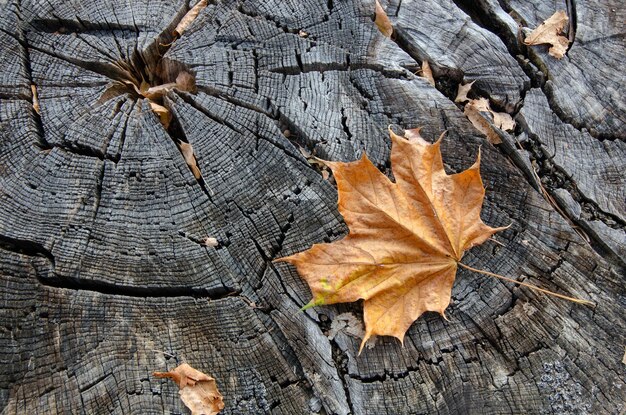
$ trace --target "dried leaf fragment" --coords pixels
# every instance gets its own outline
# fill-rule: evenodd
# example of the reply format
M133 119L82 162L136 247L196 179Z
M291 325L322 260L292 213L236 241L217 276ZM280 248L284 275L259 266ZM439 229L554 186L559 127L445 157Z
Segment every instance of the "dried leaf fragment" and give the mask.
M424 60L422 63L421 68L421 76L427 80L434 88L435 86L435 82L431 68L428 61Z
M477 130L486 135L489 141L493 144L497 144L501 143L500 135L494 130L494 126L502 130L513 130L515 123L510 114L493 111L490 106L488 99L484 98L469 100L464 109L464 113ZM487 112L488 115L482 115ZM489 115L491 119L488 119Z
M215 379L197 370L185 363L168 372L154 372L153 375L158 378L170 378L176 382L180 388L179 393L182 401L191 411L193 415L213 415L217 414L224 408L223 397L217 388Z
M466 84L459 84L458 86L457 95L455 99L455 102L459 103L463 103L464 102L469 101L469 99L467 95L470 91L472 86L475 82L476 81L472 81Z
M188 27L197 17L201 10L207 7L207 0L200 0L197 4L188 11L178 24L174 30L174 36L181 36Z
M568 21L568 17L565 11L559 10L530 33L524 40L524 44L529 45L533 45L550 44L551 46L548 52L551 56L560 59L565 55L568 46L570 42L568 38L562 35L563 29Z
M192 145L188 143L180 141L178 145L183 156L185 161L191 170L195 178L199 180L203 177L197 165L195 154L194 154Z
M407 132L408 138L399 136L390 131L392 143L391 162L395 182L391 182L365 155L359 160L350 163L326 162L333 172L339 192L338 208L350 230L344 239L332 243L316 244L310 249L278 260L294 265L313 293L313 298L306 307L364 300L365 333L360 349L373 335L391 335L403 341L405 333L414 321L426 311L435 311L443 314L449 303L458 263L466 250L485 241L492 235L503 228L491 228L482 222L480 215L484 192L479 170L479 157L471 167L462 173L449 175L445 172L440 150L441 139L432 145L428 143L419 135L419 128Z
M165 107L150 100L149 99L149 104L153 112L158 116L161 123L167 130L172 119L172 115L170 111Z
M390 37L393 33L393 26L389 18L380 3L379 0L375 0L375 23L382 34L386 37Z
M32 106L34 111L38 114L40 114L40 107L36 85L32 84L31 83L32 101Z

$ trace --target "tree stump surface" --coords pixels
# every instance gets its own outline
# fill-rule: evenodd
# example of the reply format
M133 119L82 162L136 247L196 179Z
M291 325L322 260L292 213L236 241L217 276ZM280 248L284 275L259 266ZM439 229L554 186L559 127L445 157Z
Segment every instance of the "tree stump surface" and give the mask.
M0 1L0 406L3 414L96 413L187 414L174 383L151 375L185 362L215 378L226 402L223 414L620 414L626 407L625 320L626 118L624 61L626 8L617 0L562 1L488 0L395 0L382 3L396 30L393 39L385 38L375 26L373 0L212 0L179 38L171 34L193 3L165 0L49 1ZM341 314L362 318L362 304L343 304L298 311L310 298L310 291L291 266L273 260L346 235L347 230L336 208L337 189L301 153L301 148L323 159L349 161L365 152L384 172L389 172L389 124L399 129L423 126L422 134L431 140L447 129L442 155L450 173L468 167L482 148L482 175L487 190L482 219L491 226L512 226L466 254L465 263L598 303L595 308L584 307L459 269L447 321L430 312L409 329L403 347L394 338L380 338L357 357L360 340L341 324ZM454 100L458 83L475 81L472 94L489 98L493 107L516 118L515 132L498 132L503 142L493 146L473 127ZM533 29L559 9L568 10L571 46L562 61L548 55L546 46L526 47L518 23ZM172 83L184 71L195 75L194 91L168 90L159 102L171 112L172 120L166 127L135 87ZM197 180L181 153L181 143L191 143L202 177ZM417 73L423 61L430 62L436 81L435 88Z

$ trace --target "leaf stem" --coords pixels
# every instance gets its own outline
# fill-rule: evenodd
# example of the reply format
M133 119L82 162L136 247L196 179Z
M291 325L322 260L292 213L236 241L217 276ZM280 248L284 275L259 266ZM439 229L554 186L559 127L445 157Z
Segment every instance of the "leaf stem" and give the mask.
M474 272L479 273L490 276L510 282L524 286L543 293L567 300L580 304L595 306L595 303L591 302L592 301L567 296L560 294L544 289L538 287L534 285L512 279L501 275L486 271L474 268L460 262L457 262L459 266Z

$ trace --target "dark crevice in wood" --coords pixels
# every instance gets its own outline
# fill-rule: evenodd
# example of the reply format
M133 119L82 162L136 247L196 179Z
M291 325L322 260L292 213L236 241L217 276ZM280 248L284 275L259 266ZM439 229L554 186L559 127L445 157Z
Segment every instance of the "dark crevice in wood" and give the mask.
M35 19L28 23L33 29L40 32L51 33L62 35L73 35L81 33L97 32L117 30L122 31L127 31L135 33L137 27L122 25L118 23L108 22L104 24L77 19L76 21L55 17L55 19Z
M626 232L626 224L619 217L603 211L594 201L581 194L572 178L559 166L555 164L549 156L537 137L533 135L525 125L524 129L529 139L523 146L538 168L537 175L546 192L550 193L554 203L559 204L558 199L554 197L554 190L559 189L567 190L571 197L581 208L581 217L574 217L568 214L565 206L560 206L556 211L563 216L567 223L575 226L578 233L582 230L589 241L591 247L601 256L607 260L621 267L626 265L623 258L619 257L596 233L588 224L588 221L599 220L608 227ZM526 165L519 165L512 159L519 169L526 170Z
M516 36L509 32L506 26L499 21L496 15L482 8L480 3L473 0L452 0L457 7L470 17L473 23L486 30L494 34L500 38L505 46L518 63L520 63L518 56L521 52L516 41Z
M567 51L571 49L576 39L577 20L576 5L574 0L566 0L567 13L569 20L568 39L570 43L568 46Z
M32 102L32 94L24 94L20 92L14 94L10 93L0 92L0 100L24 100Z
M353 136L348 126L347 121L347 117L345 113L345 108L342 107L340 111L341 113L341 122L342 128L349 142L350 141L352 140Z
M394 34L391 38L397 45L420 65L425 61L429 61L429 57L421 50L412 43L402 28L394 28ZM460 69L448 67L440 66L432 62L428 62L431 66L435 80L440 77L445 77L450 78L457 83L461 82L463 78L463 73Z
M106 163L103 161L98 177L96 181L96 188L94 198L94 204L95 206L93 216L94 221L97 217L100 206L102 194L103 185L106 169Z
M116 285L99 281L90 281L58 276L54 273L55 259L51 251L38 242L13 238L0 234L0 249L29 256L46 258L50 263L50 268L37 273L37 279L42 286L79 291L89 291L109 295L133 297L190 297L214 300L239 296L241 290L225 287L205 288L183 287L143 287Z
M96 292L107 295L111 295L131 297L140 297L144 298L163 297L167 298L174 297L190 297L214 300L218 300L230 297L237 297L241 291L228 287L218 287L209 289L205 288L183 287L144 287L115 285L99 281L78 280L73 278L53 276L42 276L38 275L38 280L42 285L51 287L71 290Z
M614 229L624 229L626 224L621 218L602 210L594 201L587 198L581 194L572 178L559 166L553 162L551 157L547 153L545 148L540 142L538 137L531 133L526 126L524 129L530 140L522 146L529 154L532 160L534 160L539 168L538 174L540 178L546 178L542 182L547 191L552 191L559 188L567 190L576 202L581 205L582 211L582 219L589 220L601 220L608 226Z
M307 73L342 72L347 72L365 69L374 71L389 79L412 79L413 77L405 67L405 71L400 71L392 69L388 69L383 65L374 64L365 62L357 63L350 63L349 55L346 55L346 61L334 63L315 63L304 66L301 61L300 54L296 53L296 57L297 67L290 67L272 68L267 72L289 75L298 75Z
M53 269L55 265L55 258L50 250L40 243L33 241L13 238L5 235L0 235L0 249L18 253L29 256L34 256L46 258L50 263Z
M237 6L237 11L241 14L248 17L253 18L261 18L269 22L273 23L276 27L284 32L284 33L298 35L301 29L302 28L290 28L273 17L268 15L264 15L256 14L252 11L246 8L244 3L239 3Z
M225 119L218 117L207 110L188 94L183 92L177 91L177 95L186 103L196 110L200 112L208 118L217 123L225 126L239 134L243 134L243 132L236 126L230 122Z

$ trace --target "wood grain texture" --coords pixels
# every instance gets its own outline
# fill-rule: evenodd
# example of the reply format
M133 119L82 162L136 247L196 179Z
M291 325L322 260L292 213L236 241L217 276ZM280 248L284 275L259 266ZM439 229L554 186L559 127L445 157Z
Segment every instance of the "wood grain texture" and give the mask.
M398 1L383 4L401 36L386 39L374 25L374 1L276 1L228 0L211 2L178 40L171 33L191 5L184 1L98 2L13 1L0 5L0 246L0 407L3 414L43 413L186 413L175 385L150 376L185 362L216 378L225 400L225 414L397 414L620 413L626 405L623 357L626 335L623 249L624 219L622 116L613 89L623 88L623 78L612 77L603 93L597 78L569 73L570 78L544 78L535 56L514 53L519 46L503 27L513 27L500 4L527 14L521 5L484 0L469 8L465 2ZM466 253L465 263L596 302L596 309L582 307L460 270L446 321L431 313L412 324L402 348L395 339L383 338L357 358L359 340L342 330L328 337L333 318L348 311L361 318L361 304L344 304L299 311L311 295L292 267L271 260L344 236L347 231L336 208L336 189L297 151L300 146L325 159L349 161L366 152L380 169L389 172L389 124L401 129L423 126L423 135L431 140L448 129L442 150L449 172L469 167L481 147L483 178L487 191L482 220L492 226L512 226L496 237L504 246L489 242ZM458 80L477 80L477 92L517 117L519 127L498 148L488 143L451 100ZM166 129L143 97L127 82L171 83L182 70L195 74L197 92L168 91L162 101L174 118ZM178 142L191 143L203 179L195 179L179 150ZM567 65L588 65L595 52L574 42ZM436 88L414 73L426 58L435 70ZM34 112L30 84L37 85L41 113ZM560 208L559 212L538 192L540 181ZM578 85L567 101L559 95L567 83ZM577 3L579 17L597 10ZM614 62L602 57L598 68L610 70ZM583 226L591 242L586 242L572 225ZM205 246L206 237L217 238L218 246ZM603 42L618 42L622 37L609 35ZM586 36L579 21L576 35Z

